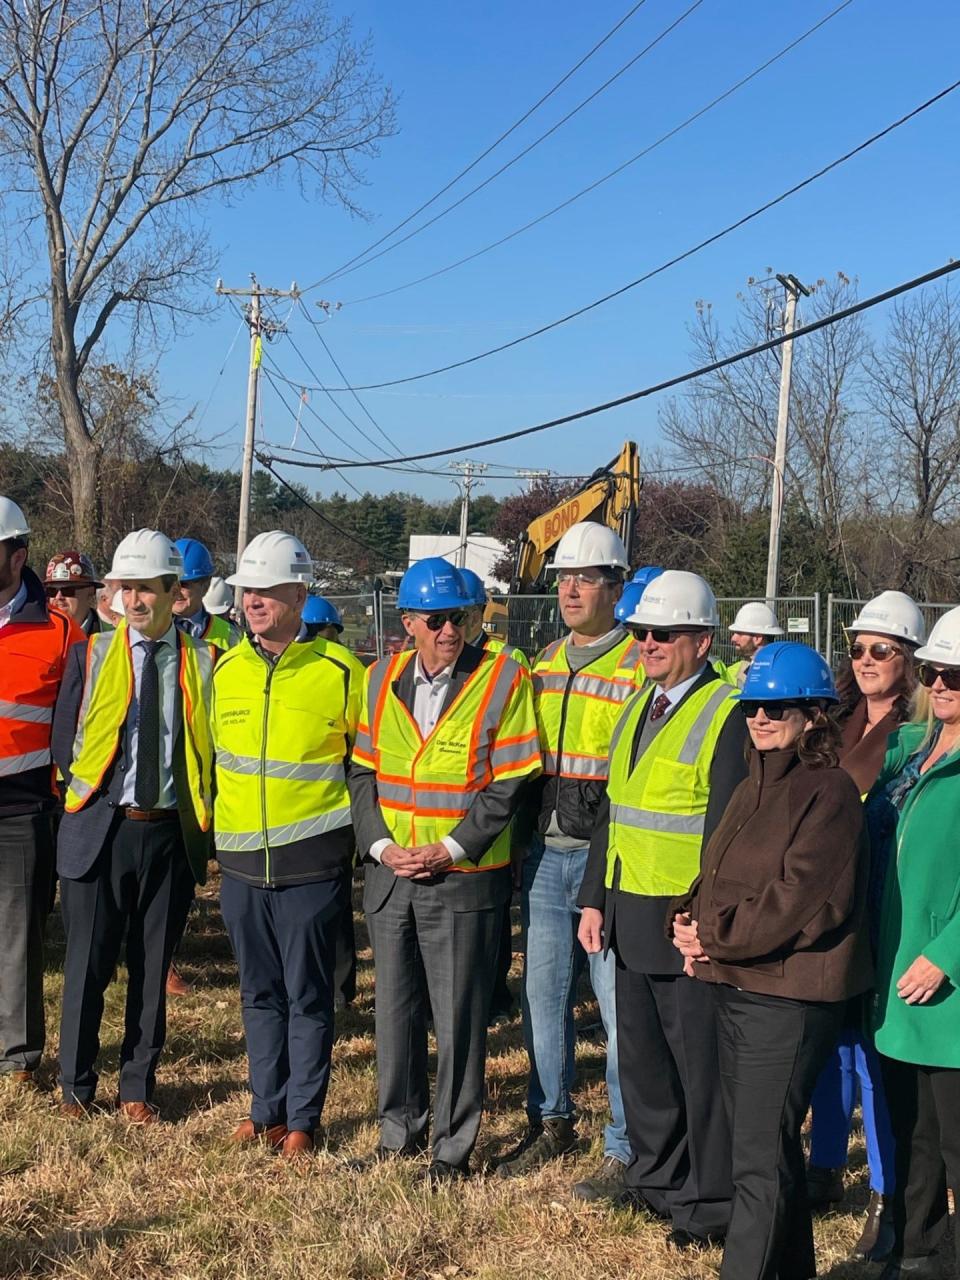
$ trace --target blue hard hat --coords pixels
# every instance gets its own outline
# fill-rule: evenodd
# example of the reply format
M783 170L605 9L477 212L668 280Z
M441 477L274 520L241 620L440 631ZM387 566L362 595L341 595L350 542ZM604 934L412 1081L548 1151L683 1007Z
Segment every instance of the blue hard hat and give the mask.
M198 540L188 537L184 537L175 541L174 545L181 554L184 564L184 569L179 579L183 582L189 582L213 576L216 571L210 552L204 544Z
M645 584L633 581L624 584L621 595L615 606L614 613L617 622L625 624L630 615L635 611L643 592Z
M459 569L441 557L428 557L414 563L404 574L399 584L397 602L398 608L406 610L427 611L463 608L470 606L473 602L471 593Z
M485 605L487 601L487 593L483 581L478 574L467 568L461 568L459 572L465 583L471 597L470 604L478 606Z
M332 602L319 595L308 595L303 608L301 617L304 624L321 626L334 625L340 633L344 630L341 613Z
M632 584L639 584L642 590L665 571L660 566L648 565L636 570L630 582Z
M836 702L838 697L831 669L822 656L809 646L794 642L775 642L761 647L750 663L740 695L742 699L749 701L797 701L810 700Z

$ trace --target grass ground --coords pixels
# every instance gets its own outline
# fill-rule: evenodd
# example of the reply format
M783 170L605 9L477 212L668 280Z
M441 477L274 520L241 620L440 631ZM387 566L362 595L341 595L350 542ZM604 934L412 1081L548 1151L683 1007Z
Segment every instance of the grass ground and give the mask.
M42 1091L30 1094L0 1088L0 1276L127 1280L162 1277L256 1280L585 1280L590 1277L698 1280L716 1274L720 1251L680 1257L665 1246L663 1227L642 1216L598 1210L571 1200L570 1184L593 1169L601 1156L604 1104L602 1045L580 1041L582 1155L512 1183L482 1178L432 1195L414 1185L413 1169L404 1164L355 1175L346 1159L369 1152L377 1142L372 960L359 917L360 993L356 1006L340 1018L325 1122L328 1146L301 1167L290 1167L264 1151L231 1149L224 1139L247 1111L246 1064L233 962L218 912L215 886L197 904L179 960L196 993L171 1003L167 1046L160 1067L157 1099L166 1123L148 1130L130 1128L107 1111L90 1121L65 1123L57 1116L54 1065L61 985L62 937L57 916L52 919L47 995L50 1058L41 1075ZM492 1032L488 1066L489 1106L477 1154L479 1161L504 1147L522 1127L526 1062L517 1020ZM821 1275L869 1278L878 1268L842 1262L859 1231L858 1210L867 1201L861 1147L854 1147L847 1210L817 1222ZM103 1031L102 1099L115 1095L124 971L109 992ZM589 1021L593 1010L584 1003L577 1016Z

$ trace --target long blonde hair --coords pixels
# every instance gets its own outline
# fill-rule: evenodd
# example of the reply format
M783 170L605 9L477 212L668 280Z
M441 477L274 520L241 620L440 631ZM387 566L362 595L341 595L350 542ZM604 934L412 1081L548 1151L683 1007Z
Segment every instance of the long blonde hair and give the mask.
M920 748L926 747L932 738L939 722L933 714L930 690L918 682L911 699L910 716L910 722L914 724L920 724L925 726L924 736Z

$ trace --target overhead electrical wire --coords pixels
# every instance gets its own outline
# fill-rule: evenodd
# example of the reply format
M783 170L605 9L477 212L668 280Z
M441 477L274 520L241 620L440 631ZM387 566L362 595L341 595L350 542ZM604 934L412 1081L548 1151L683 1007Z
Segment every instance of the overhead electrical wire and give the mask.
M595 54L609 41L644 4L646 0L638 0L614 26L528 109L477 156L433 195L365 249L327 275L305 289L304 293L312 291L378 247L434 203L470 172L510 136L543 105Z
M324 523L332 528L339 535L375 554L382 562L386 559L382 548L378 548L364 539L360 535L345 528L341 524L327 516L313 502L306 498L275 469L268 457L258 452L257 457L260 462L273 476L279 483Z
M780 335L705 365L600 404L534 425L478 440L457 444L443 449L427 451L398 459L374 459L374 465L407 463L461 454L524 437L588 418L679 386L767 351L865 311L924 285L931 283L960 269L960 260L953 260L940 267L871 297L796 328L792 333ZM327 469L324 463L287 460L293 465ZM345 468L372 464L345 462Z
M855 1L844 0L838 6L792 41L684 120L615 168L550 209L491 243L442 267L399 285L357 298L344 301L341 305L345 308L388 297L444 275L485 255L547 220L605 184L660 147L725 101L791 52Z
M957 80L856 146L747 214L688 249L626 284L563 316L509 341L462 359L428 370L396 379L350 387L344 386L325 388L331 391L362 391L377 390L418 381L467 366L515 347L564 325L619 297L731 234L847 162L951 94L960 86Z
M327 277L321 283L335 282L381 258L419 234L456 209L491 184L555 133L611 86L640 60L655 48L703 4L705 0L693 0L692 4L602 84L555 123L483 180L433 216L398 239L350 266L345 267Z

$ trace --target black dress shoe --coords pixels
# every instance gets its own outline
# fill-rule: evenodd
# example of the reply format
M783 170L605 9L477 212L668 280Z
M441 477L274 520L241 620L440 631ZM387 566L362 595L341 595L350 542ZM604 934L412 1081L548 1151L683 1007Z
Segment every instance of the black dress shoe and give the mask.
M467 1168L439 1160L433 1160L426 1169L422 1170L418 1176L418 1180L434 1188L462 1180L468 1176Z
M679 1251L702 1250L722 1243L724 1237L712 1233L705 1236L698 1235L682 1228L674 1227L667 1235L667 1245Z

